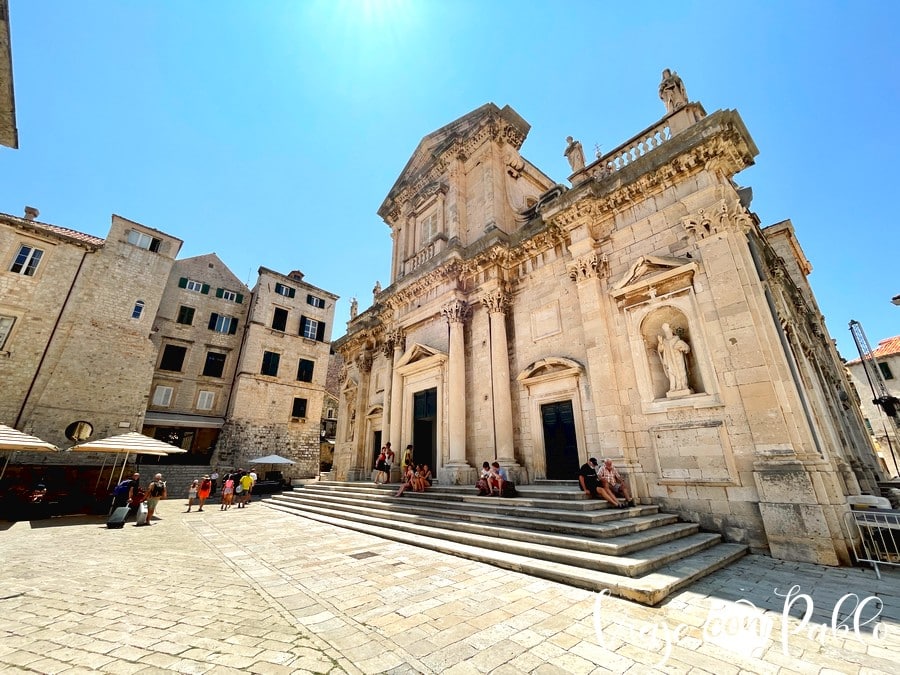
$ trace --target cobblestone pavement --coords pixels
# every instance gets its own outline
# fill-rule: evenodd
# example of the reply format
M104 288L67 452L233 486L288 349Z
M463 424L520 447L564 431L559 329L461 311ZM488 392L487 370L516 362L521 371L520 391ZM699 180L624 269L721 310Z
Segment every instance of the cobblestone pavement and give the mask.
M107 530L100 518L68 518L0 525L0 672L163 673L523 673L897 673L900 656L900 572L886 569L880 582L869 569L835 569L750 556L652 608L469 561L309 521L253 504L249 509L184 513L180 499L163 502L152 527ZM794 585L800 587L788 600L789 616L783 620L784 596Z

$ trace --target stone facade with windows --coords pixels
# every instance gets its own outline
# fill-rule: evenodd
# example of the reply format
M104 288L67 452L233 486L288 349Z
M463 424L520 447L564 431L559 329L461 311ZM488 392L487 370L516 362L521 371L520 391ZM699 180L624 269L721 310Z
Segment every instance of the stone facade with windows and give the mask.
M172 461L208 464L224 423L249 309L250 291L214 253L176 261L169 275L164 295L155 319L153 339L159 351L142 432L190 451L186 455L176 455Z
M397 450L413 443L415 460L433 466L441 483L472 484L481 461L497 459L519 482L572 478L588 457L611 457L641 499L780 558L830 564L851 562L842 524L848 495L874 490L879 473L861 417L843 404L849 385L806 278L811 269L788 221L765 228L749 209L750 191L737 186L733 176L752 164L758 151L737 112L728 109L708 116L701 105L668 97L665 117L587 166L578 142L569 142L570 188L556 182L519 154L530 127L512 108L487 104L424 137L379 209L393 240L390 286L375 294L373 306L351 317L347 334L333 344L344 360L334 466L336 479L367 480L380 445L388 439Z
M336 296L304 281L302 272L296 271L286 275L261 267L257 282L251 293L242 349L226 419L213 461L223 466L241 466L258 455L279 454L297 462L290 473L296 477L314 476L319 473L320 437L320 414L322 409Z
M863 364L860 359L854 359L845 364L852 382L855 386L857 394L856 400L861 410L867 430L874 440L880 464L885 474L896 477L900 474L900 440L897 436L896 426L880 406L876 406L872 401L876 396L873 392ZM879 341L872 353L889 396L900 398L900 335Z
M114 215L106 240L35 220L37 212L28 208L25 219L0 213L0 391L0 421L63 447L72 444L64 436L67 425L86 419L93 427L95 439L140 428L158 350L151 338L154 318L163 295L166 280L182 242L170 235ZM42 462L69 462L65 455L43 455ZM143 244L145 239L155 241L154 250Z

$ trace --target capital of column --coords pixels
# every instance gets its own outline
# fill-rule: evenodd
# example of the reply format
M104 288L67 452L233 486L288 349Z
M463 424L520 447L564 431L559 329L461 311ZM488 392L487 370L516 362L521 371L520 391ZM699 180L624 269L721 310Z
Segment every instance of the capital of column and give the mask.
M366 373L370 372L371 370L373 360L370 352L364 352L357 357L356 362L358 368L361 372Z
M591 253L583 256L568 265L568 272L569 276L572 281L580 281L595 277L599 278L605 274L608 267L608 263L606 255L602 255L595 253Z
M498 313L505 314L509 304L509 294L501 290L497 290L482 298L482 303L489 313L494 314Z
M464 323L468 316L469 312L469 305L465 301L459 300L455 300L442 307L442 314L449 324L459 323Z

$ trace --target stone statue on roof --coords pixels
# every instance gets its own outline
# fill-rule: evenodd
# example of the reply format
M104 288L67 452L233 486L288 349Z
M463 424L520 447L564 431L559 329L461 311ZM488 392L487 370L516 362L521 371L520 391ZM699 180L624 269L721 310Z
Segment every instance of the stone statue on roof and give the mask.
M573 173L579 171L585 167L585 161L583 149L581 143L573 138L571 135L566 138L567 146L564 155L570 163L570 166Z
M687 104L688 102L685 88L682 79L674 72L669 69L665 69L662 73L662 80L659 86L659 96L666 108L666 113L671 113Z
M350 302L350 319L352 320L356 318L358 314L358 303L357 298L353 297Z

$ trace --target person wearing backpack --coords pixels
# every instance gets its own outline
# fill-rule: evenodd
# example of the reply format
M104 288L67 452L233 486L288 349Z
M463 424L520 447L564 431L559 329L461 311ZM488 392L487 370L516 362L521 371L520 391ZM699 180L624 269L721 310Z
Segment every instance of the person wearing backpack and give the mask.
M159 501L166 498L166 484L162 474L155 474L154 480L148 485L147 494L147 506L148 508L147 525L151 525L153 516Z
M121 481L113 490L113 509L128 506L132 500L137 491L140 487L140 474L135 471L131 478Z

